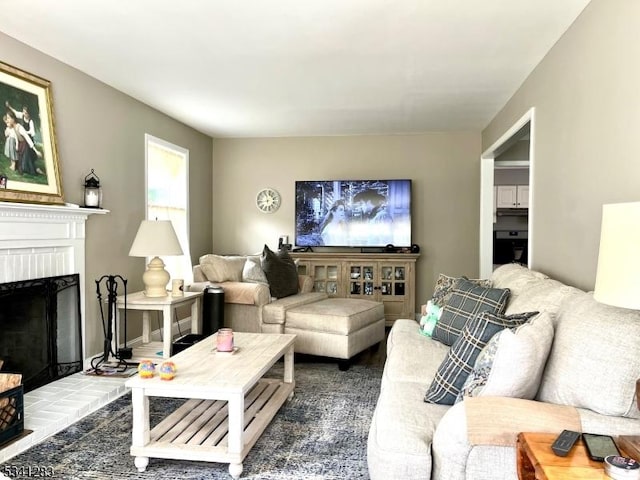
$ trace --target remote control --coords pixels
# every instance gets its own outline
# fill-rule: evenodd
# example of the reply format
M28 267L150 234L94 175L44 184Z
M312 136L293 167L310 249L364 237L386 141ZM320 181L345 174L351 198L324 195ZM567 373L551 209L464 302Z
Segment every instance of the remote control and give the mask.
M558 456L563 457L567 455L574 445L576 441L580 438L581 434L578 432L567 430L563 430L553 443L551 447L554 453Z

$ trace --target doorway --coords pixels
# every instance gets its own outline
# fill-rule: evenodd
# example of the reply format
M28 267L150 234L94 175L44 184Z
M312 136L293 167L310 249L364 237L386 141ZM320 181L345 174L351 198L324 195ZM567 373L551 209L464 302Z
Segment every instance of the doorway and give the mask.
M481 187L480 210L480 262L479 269L481 278L489 278L494 268L494 246L496 235L494 228L497 220L496 199L496 169L499 168L528 170L528 186L524 201L527 203L527 208L526 247L527 255L522 263L532 265L533 255L532 231L534 211L533 197L535 189L533 183L534 163L534 139L535 109L533 107L524 115L488 149L481 156ZM504 154L515 147L519 141L528 136L528 159L518 159L510 158ZM522 215L522 211L518 212L514 210L513 214Z

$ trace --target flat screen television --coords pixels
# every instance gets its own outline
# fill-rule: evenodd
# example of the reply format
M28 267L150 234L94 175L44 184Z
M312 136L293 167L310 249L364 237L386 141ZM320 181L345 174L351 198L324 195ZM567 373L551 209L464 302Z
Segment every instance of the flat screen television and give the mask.
M295 186L296 202L295 217L295 245L302 247L308 246L345 247L382 247L391 244L397 247L407 247L411 245L411 179L394 179L392 180L348 180L296 181Z

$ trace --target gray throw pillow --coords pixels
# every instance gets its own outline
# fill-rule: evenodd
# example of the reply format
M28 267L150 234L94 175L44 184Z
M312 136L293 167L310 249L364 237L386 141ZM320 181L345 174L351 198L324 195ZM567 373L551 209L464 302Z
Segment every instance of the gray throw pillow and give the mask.
M286 250L280 250L277 254L272 251L265 244L261 258L261 264L264 272L269 283L270 292L272 297L281 298L293 295L298 292L298 279L297 268L293 260Z
M242 275L242 282L268 284L267 278L262 268L260 258L256 257L249 256L246 260L243 270Z
M440 318L433 331L432 338L450 346L455 342L467 322L479 313L486 311L496 314L503 314L510 293L509 289L484 288L466 279L460 279L457 283L449 300L444 307Z
M461 334L454 343L439 367L423 401L430 403L453 405L467 378L472 371L477 358L480 353L494 335L506 328L515 328L524 323L539 312L528 312L505 316L486 311L477 313L464 327Z

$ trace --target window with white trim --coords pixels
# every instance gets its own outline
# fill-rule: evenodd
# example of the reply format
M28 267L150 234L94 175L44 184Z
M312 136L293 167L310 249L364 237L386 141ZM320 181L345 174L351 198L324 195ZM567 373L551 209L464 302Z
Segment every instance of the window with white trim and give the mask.
M162 258L172 279L184 279L187 284L193 281L189 242L189 213L188 194L189 150L145 133L146 181L146 219L170 220L176 233L183 251L183 256L167 256Z

